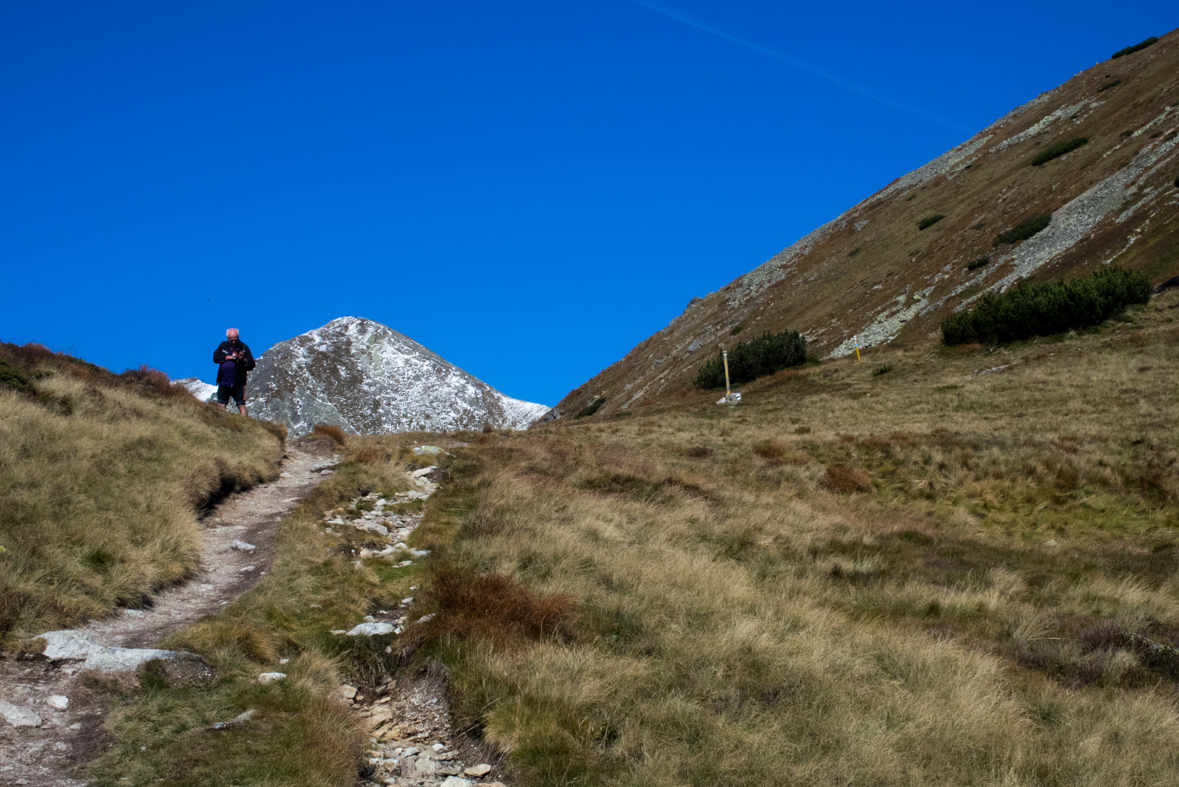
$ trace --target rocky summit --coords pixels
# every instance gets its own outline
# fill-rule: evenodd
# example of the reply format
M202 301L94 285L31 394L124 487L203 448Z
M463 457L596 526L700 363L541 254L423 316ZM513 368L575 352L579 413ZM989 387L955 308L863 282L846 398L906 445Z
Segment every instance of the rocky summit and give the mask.
M294 436L309 432L317 424L331 424L355 434L384 434L409 431L445 431L485 427L523 429L547 413L548 406L512 399L406 336L382 324L362 318L342 317L314 330L274 345L260 357L247 387L250 416L285 423Z

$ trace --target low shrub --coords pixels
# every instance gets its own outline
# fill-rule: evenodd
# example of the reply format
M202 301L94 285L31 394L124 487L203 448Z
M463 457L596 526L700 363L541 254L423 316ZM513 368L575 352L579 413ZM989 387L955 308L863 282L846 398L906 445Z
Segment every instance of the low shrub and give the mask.
M731 329L729 333L732 336L738 335L740 333L744 330L744 324L738 324Z
M1064 155L1074 150L1087 144L1089 140L1087 137L1077 137L1066 141L1058 143L1036 155L1031 162L1033 166L1040 166L1056 158Z
M807 361L805 339L798 331L784 331L776 334L766 334L749 342L740 342L729 354L729 370L731 383L739 385L793 366L801 365ZM725 376L723 354L719 354L700 368L694 386L703 389L718 388L725 385Z
M573 418L578 419L590 416L597 412L604 404L606 400L604 397L598 397L587 404L574 414Z
M1176 177L1174 184L1177 187L1175 188L1179 188L1179 177Z
M1052 214L1042 214L1026 220L1015 227L997 235L993 241L993 246L997 247L1004 244L1014 243L1030 238L1047 227L1051 223Z
M1159 39L1156 37L1152 36L1137 44L1119 50L1112 55L1110 59L1116 59L1136 52L1146 48L1156 43Z
M881 376L890 372L893 370L893 366L889 364L879 366L872 371L872 376L875 377Z
M1119 85L1122 81L1121 79L1117 79L1111 81L1104 84L1098 88L1098 92L1101 92Z
M1094 326L1122 312L1127 305L1147 303L1151 294L1151 282L1141 273L1112 266L1079 279L1045 284L1022 284L1002 295L986 295L975 309L951 316L942 322L943 344L953 346L969 342L998 343L1060 333L1064 331Z
M1128 130L1124 130L1121 134L1122 137L1132 137L1134 133L1134 129L1130 129Z
M853 249L848 253L848 257L854 257L861 249L861 247L857 247Z
M984 256L968 263L967 268L970 272L988 264L989 262L989 257Z
M918 229L921 231L935 224L946 217L944 214L935 214L922 218L918 223Z

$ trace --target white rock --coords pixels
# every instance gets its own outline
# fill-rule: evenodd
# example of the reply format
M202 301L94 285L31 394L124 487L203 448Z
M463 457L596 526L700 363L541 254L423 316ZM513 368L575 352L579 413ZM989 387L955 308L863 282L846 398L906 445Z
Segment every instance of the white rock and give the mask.
M479 764L465 769L464 774L470 776L478 778L487 775L493 768L487 764Z
M280 477L285 478L289 478L293 477L291 473L287 472L282 472L281 474L280 472Z
M212 728L216 730L224 729L230 726L242 723L249 720L256 712L255 708L251 708L228 721L213 723Z
M437 466L430 466L428 467L419 469L412 472L411 476L416 479L419 479L427 475L435 470Z
M88 635L82 632L71 630L63 630L43 633L40 637L46 640L47 645L42 655L53 661L64 660L84 660L95 649L101 647L94 644Z
M240 569L240 573L244 573L249 572L256 570L256 566L250 565L252 566L247 566Z
M146 615L145 611L136 609L123 609L122 612L125 616L136 618L142 618Z
M469 787L473 783L469 780L454 776L450 776L441 783L440 787Z
M357 688L347 684L343 684L338 687L338 693L341 698L351 700L357 695Z
M371 622L360 624L347 632L347 636L373 636L386 634L394 632L394 625L383 622Z
M69 702L68 697L61 695L52 695L45 699L45 704L55 710L62 711L68 710Z
M182 652L154 649L118 648L100 648L91 652L83 665L84 669L105 673L112 673L134 671L149 660L182 660L196 658L191 654Z
M241 551L250 552L256 549L255 546L246 542L234 539L232 543L232 548Z
M717 405L735 405L741 401L741 394L738 392L733 392L726 395L716 402Z
M28 709L15 705L0 699L0 716L7 722L14 727L37 727L42 724L42 720L40 716Z
M288 676L284 673L278 672L266 672L268 673L263 673L258 676L258 681L264 685L280 680L284 679Z

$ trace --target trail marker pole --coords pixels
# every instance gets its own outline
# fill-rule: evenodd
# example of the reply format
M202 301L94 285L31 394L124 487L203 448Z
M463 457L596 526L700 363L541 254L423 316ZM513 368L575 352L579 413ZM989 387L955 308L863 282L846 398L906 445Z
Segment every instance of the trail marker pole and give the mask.
M858 335L854 337L854 338L857 361L861 360L860 354L860 350L858 340Z
M727 351L722 351L725 372L726 384L726 397L731 396L731 391L728 365L727 358Z

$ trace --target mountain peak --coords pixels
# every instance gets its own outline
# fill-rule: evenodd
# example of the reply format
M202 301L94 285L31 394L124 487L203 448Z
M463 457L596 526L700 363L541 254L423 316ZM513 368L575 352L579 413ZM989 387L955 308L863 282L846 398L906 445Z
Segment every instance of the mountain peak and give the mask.
M523 429L546 413L549 407L508 397L403 334L371 319L345 316L273 346L263 354L249 380L250 414L285 423L295 435L303 434L319 423L334 424L354 434L376 434L409 431L447 431L490 427Z

